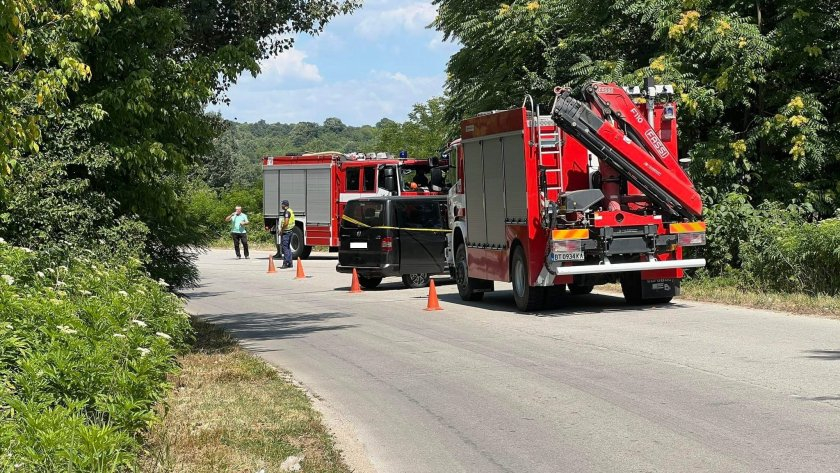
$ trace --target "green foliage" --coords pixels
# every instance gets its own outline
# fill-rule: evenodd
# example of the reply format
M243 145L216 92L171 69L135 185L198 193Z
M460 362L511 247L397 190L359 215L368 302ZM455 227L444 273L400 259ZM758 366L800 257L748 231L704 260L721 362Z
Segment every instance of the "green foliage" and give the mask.
M799 225L787 225L772 221L768 224L751 229L749 237L742 245L743 268L745 277L762 287L783 292L802 292L812 295L840 295L840 219L835 218L813 223L803 223Z
M176 369L175 354L185 347L191 336L189 321L178 299L140 270L140 260L130 259L123 265L104 263L90 251L75 249L72 256L61 258L0 242L0 426L0 471L121 471L130 468L139 447L139 434L155 420L153 408L169 388L165 377Z
M23 155L38 152L41 139L40 127L56 116L53 114L61 109L71 90L75 90L82 82L90 78L91 71L81 58L79 42L90 39L97 33L101 23L120 11L123 5L133 2L120 0L96 0L61 2L52 2L41 0L8 0L0 4L0 193L4 190L4 182Z
M195 221L200 222L200 231L205 232L213 241L229 237L230 225L224 219L233 212L236 206L241 206L244 213L248 215L251 224L248 229L249 242L260 243L269 243L274 241L273 235L265 230L263 223L262 207L263 203L263 190L261 181L258 185L247 187L235 187L229 190L215 190L202 183L197 183L190 194L189 211L194 217Z
M832 0L776 0L758 3L709 0L674 2L659 0L633 0L578 2L567 0L546 0L505 4L459 0L435 0L440 12L434 27L464 46L449 60L447 93L452 98L448 115L453 122L476 112L518 105L527 92L548 104L553 85L578 86L591 79L637 84L648 74L660 82L674 83L680 104L681 155L693 158L691 173L697 183L716 199L731 192L746 193L757 202L768 200L811 205L821 216L831 216L840 205L840 81L840 12Z
M423 104L415 104L408 117L408 121L401 124L390 121L384 121L378 128L380 132L376 147L377 150L386 151L396 155L402 150L406 150L411 157L423 159L438 155L441 151L455 135L450 124L446 119L447 99L436 97Z

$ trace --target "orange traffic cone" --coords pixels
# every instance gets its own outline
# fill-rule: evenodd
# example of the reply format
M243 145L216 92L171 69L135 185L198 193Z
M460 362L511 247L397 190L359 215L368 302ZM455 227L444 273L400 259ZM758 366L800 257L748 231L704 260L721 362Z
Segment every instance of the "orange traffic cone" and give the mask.
M267 272L269 274L273 274L277 272L276 269L272 254L269 257L269 264Z
M296 278L294 279L303 280L301 279L306 279L307 277L305 274L303 266L300 258L298 258L297 263L297 271Z
M354 267L352 274L352 285L351 283L350 293L359 293L363 292L360 286L360 285L357 272L355 268Z
M432 279L429 286L429 293L427 306L426 311L436 311L443 310L439 303L434 280Z

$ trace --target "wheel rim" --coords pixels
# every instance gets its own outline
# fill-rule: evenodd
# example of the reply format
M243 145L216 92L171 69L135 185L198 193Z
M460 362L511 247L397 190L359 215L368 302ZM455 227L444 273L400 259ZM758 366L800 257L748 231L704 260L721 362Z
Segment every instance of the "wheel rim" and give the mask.
M517 296L521 298L524 297L525 289L525 276L524 265L521 259L517 259L514 265L514 290Z
M467 281L467 273L466 264L464 261L460 261L456 268L456 282L459 287L466 287Z
M295 233L293 232L291 237L290 240L290 248L292 252L296 253L300 247L300 240L299 236Z
M412 274L409 276L409 280L413 283L412 284L420 286L425 285L426 279L426 275L424 274Z

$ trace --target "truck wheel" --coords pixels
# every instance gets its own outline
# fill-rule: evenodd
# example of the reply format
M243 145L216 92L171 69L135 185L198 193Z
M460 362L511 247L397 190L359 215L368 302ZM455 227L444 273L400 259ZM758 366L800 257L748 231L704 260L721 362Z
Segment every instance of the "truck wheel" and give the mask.
M466 246L462 244L458 246L455 257L455 277L460 297L465 301L478 301L483 299L484 293L475 291L474 279L468 276L468 272L466 254Z
M670 303L673 297L667 297L644 299L642 296L642 282L641 275L638 271L631 273L626 273L622 275L620 280L623 294L627 303L632 305L651 304L661 304Z
M590 294L593 290L595 286L589 285L578 285L573 283L568 285L569 293L573 295L583 295Z
M308 257L312 247L305 246L304 241L304 235L303 231L299 226L295 226L291 232L292 234L290 240L290 247L292 254L292 259L296 260L299 258L303 259Z
M541 287L530 286L528 267L526 256L522 247L518 247L514 250L511 266L511 277L513 285L514 298L518 309L523 312L527 312L539 310L545 304L545 290Z
M381 282L383 278L379 277L367 277L359 276L359 282L362 287L366 289L375 289Z
M429 274L423 273L417 274L407 274L402 276L402 280L405 287L410 289L423 288L429 286L430 278Z

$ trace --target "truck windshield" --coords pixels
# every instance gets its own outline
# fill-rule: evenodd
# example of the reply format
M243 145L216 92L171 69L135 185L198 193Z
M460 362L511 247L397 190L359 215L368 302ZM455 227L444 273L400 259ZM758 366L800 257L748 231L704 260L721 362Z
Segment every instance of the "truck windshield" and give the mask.
M364 228L385 225L385 203L377 201L349 201L345 208L344 214L346 218L342 219L341 226L347 228Z

